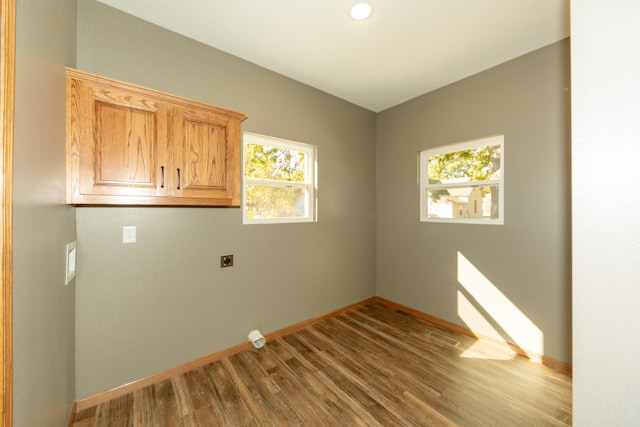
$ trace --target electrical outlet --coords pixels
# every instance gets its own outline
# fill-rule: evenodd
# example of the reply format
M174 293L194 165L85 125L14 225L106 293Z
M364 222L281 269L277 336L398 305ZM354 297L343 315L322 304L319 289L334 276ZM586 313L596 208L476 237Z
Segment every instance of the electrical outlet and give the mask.
M224 255L220 257L220 267L223 268L228 267L232 267L233 265L233 255Z
M122 242L125 243L135 243L136 241L136 226L123 226L122 233Z

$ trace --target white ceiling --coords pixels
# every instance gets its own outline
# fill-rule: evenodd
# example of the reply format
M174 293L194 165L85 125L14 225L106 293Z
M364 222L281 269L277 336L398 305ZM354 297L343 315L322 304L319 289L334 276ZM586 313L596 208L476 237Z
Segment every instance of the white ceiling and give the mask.
M374 12L367 21L353 21L347 13L351 0L97 0L103 3L281 74L376 112L381 111L569 36L569 0L374 0Z

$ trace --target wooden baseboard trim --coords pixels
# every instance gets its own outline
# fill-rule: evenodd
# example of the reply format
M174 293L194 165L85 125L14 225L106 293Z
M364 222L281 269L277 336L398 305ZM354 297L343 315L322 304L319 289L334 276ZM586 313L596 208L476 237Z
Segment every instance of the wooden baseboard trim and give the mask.
M402 311L462 334L475 338L480 338L503 344L503 342L493 337L474 332L470 329L414 309L394 302L381 297L373 297L374 301L394 309ZM561 373L572 376L572 365L549 357L544 355L540 355L522 348L512 343L506 343L509 347L519 355L540 363Z
M567 375L572 377L572 365L543 355L541 357L541 363L546 366L559 372Z
M249 341L236 345L161 371L112 389L104 391L88 397L77 400L74 409L74 419L75 413L122 396L150 385L162 381L208 364L221 359L253 347ZM322 321L358 307L368 304L375 301L377 297L372 297L367 299L333 311L326 314L309 319L264 335L267 341L276 339L284 335Z
M74 425L77 412L77 408L78 406L77 402L75 402L72 409L69 422L68 427L73 427Z

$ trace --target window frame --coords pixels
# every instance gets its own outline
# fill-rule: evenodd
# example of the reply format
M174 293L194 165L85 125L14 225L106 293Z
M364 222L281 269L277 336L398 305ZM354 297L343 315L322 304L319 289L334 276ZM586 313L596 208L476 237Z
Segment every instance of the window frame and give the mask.
M242 171L243 183L242 206L243 224L272 224L317 222L317 147L311 144L248 132L243 132L242 153ZM245 154L245 147L249 144L258 144L288 150L292 150L305 153L304 165L305 169L304 182L251 178L246 176L244 168ZM248 184L256 184L277 187L296 187L305 189L307 195L305 207L305 215L301 217L273 217L247 218L247 188Z
M423 150L419 152L418 160L419 180L419 216L420 222L437 223L472 224L495 225L504 225L504 207L505 193L504 189L505 167L504 135L494 135L487 137L444 145ZM485 180L457 182L442 184L430 184L428 176L428 160L430 156L452 153L473 149L485 146L500 145L500 178ZM498 218L492 219L462 218L438 218L428 217L428 194L430 190L457 188L480 187L497 186L499 195L498 204Z

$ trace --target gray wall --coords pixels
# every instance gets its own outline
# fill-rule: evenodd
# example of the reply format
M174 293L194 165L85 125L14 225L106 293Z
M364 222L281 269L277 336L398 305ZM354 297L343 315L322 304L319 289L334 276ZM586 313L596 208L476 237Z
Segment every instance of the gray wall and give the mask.
M569 42L564 40L381 113L377 117L377 295L467 327L458 311L458 291L471 298L457 280L457 253L461 253L544 334L544 354L558 360L571 363L570 135ZM423 149L496 134L505 134L505 224L501 226L421 223L419 219L417 172L417 154ZM470 298L483 317L497 329L510 329L495 320L490 307L485 307ZM517 337L502 333L502 337L518 342Z
M74 343L75 339L75 283L65 286L65 245L75 239L75 220L74 209L65 205L65 97L63 65L74 65L75 55L76 1L63 0L37 1L17 0L15 137L14 161L13 294L14 312L13 329L14 426L67 425L75 397Z
M640 201L637 181L640 152L640 65L637 53L637 42L640 38L640 2L615 0L607 2L572 1L572 65L573 145L572 149L573 235L574 403L574 422L576 426L637 426L640 418L640 402L638 395L640 376L640 336L637 332L640 316L638 305L640 297L640 223L638 216Z
M248 113L243 130L300 141L318 146L319 176L319 222L306 224L243 226L241 209L209 208L77 208L77 226L79 255L77 295L77 398L82 398L244 341L250 329L258 328L267 333L370 297L375 294L375 114L226 54L154 26L96 2L87 0L78 3L78 68ZM121 227L127 225L137 225L138 243L121 244ZM220 270L219 255L235 254L235 267Z

